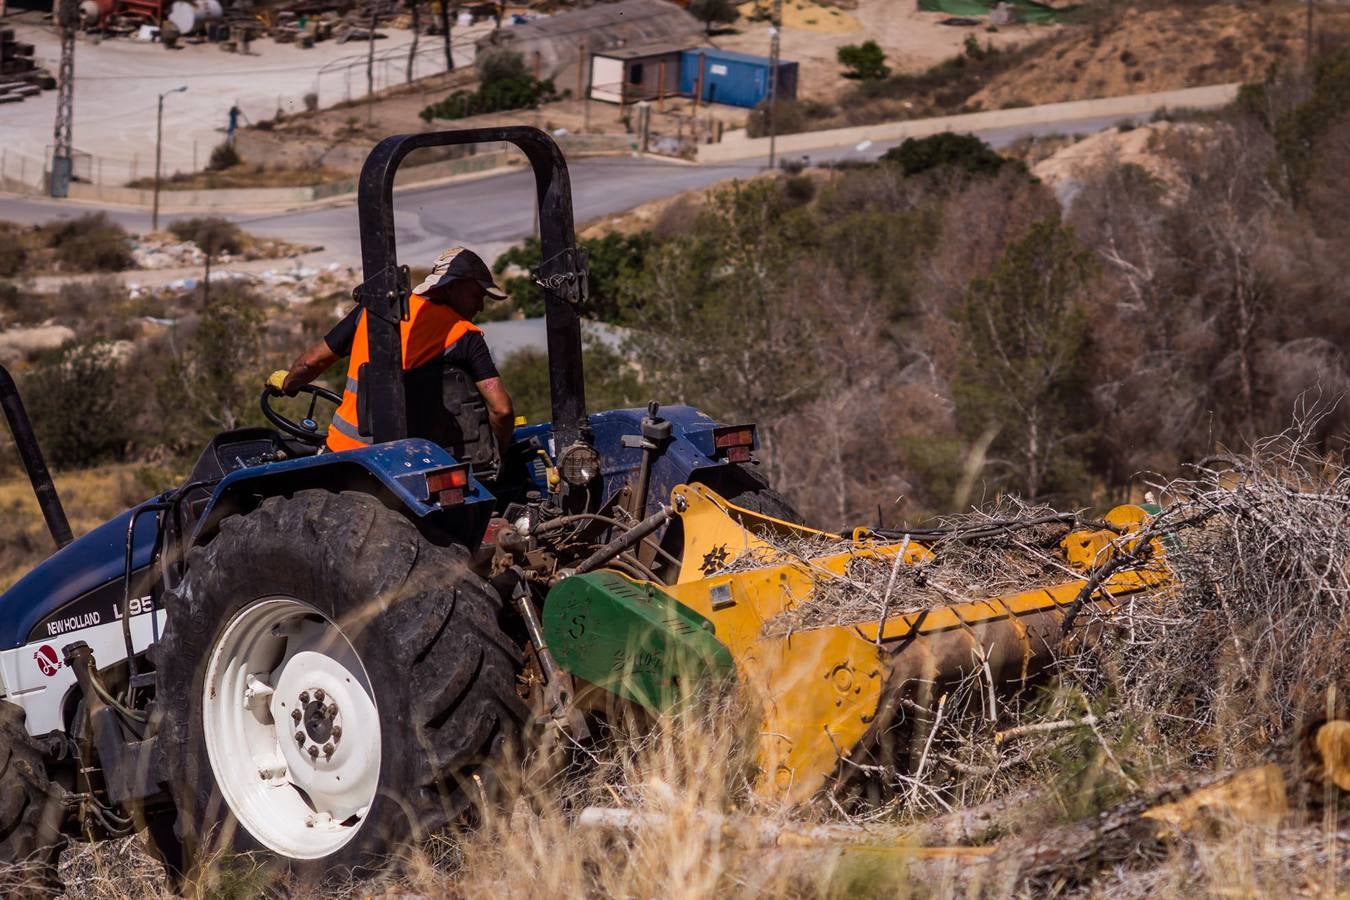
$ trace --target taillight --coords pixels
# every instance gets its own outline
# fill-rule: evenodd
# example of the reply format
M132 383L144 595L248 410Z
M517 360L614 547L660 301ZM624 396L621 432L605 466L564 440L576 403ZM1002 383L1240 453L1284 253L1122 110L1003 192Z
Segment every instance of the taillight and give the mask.
M744 462L749 460L755 437L755 425L736 425L716 427L713 432L713 439L716 455L730 462Z
M469 482L469 467L465 464L434 470L426 475L426 489L425 500L444 506L462 505Z
M725 426L714 429L714 447L720 450L735 447L752 447L754 442L754 425L743 425L741 426Z

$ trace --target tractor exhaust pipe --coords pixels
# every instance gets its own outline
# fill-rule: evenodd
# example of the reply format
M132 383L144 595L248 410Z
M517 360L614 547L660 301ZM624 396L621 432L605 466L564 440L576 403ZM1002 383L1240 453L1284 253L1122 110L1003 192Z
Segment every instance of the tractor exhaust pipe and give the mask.
M0 403L20 457L31 483L47 526L58 549L72 542L73 535L53 480L46 465L37 439L14 380L6 368L0 364Z

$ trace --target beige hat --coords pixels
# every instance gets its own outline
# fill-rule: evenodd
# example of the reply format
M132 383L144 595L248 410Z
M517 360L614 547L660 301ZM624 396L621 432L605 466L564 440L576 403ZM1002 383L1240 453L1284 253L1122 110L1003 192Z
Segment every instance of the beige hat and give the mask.
M485 262L474 252L462 247L454 247L444 251L435 261L429 274L412 292L422 294L460 279L470 279L478 282L484 289L488 298L496 300L504 300L508 296L504 290L498 286Z

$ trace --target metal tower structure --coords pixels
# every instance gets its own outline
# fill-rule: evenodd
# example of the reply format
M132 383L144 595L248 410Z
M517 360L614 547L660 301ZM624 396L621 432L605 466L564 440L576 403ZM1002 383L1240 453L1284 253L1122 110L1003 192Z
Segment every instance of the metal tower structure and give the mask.
M72 174L73 160L73 60L75 48L75 35L79 14L78 0L56 0L57 20L61 35L61 55L59 64L57 109L54 130L54 142L49 187L51 196L60 198L67 197Z

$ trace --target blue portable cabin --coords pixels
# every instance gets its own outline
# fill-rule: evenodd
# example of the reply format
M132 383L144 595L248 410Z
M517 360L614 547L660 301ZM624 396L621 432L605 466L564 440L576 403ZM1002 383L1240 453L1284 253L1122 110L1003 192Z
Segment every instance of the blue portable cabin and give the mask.
M747 108L753 108L769 97L771 62L769 58L708 47L699 47L682 51L680 66L680 93L691 97L698 93L700 102L717 103ZM796 99L798 64L794 61L779 60L777 95L781 99Z

